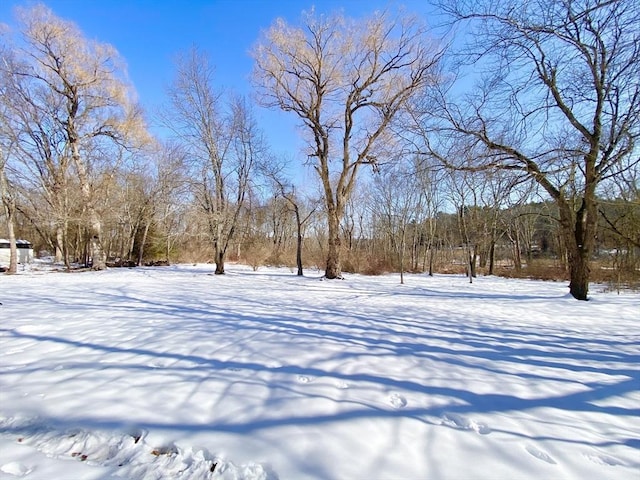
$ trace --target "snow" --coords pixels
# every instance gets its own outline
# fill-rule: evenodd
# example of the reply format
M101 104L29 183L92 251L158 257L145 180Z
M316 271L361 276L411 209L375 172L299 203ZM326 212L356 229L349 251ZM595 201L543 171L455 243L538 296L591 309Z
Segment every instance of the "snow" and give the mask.
M252 269L228 264L226 276L215 276L211 265L180 265L171 267L124 269L77 273L26 271L0 280L0 479L84 480L139 479L447 479L638 479L640 466L640 296L636 293L605 293L594 287L591 302L578 302L568 297L565 283L478 277L472 285L462 276L407 275L403 286L396 275L372 277L349 275L343 281L325 281L317 271L300 278L287 269Z

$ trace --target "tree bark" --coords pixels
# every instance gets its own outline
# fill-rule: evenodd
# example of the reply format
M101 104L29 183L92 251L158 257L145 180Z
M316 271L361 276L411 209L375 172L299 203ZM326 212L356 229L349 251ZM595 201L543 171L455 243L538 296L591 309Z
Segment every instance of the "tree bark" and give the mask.
M225 272L225 256L226 250L225 245L225 241L223 237L224 233L223 218L222 214L215 214L215 224L212 226L214 237L213 241L214 245L214 262L216 266L214 274L218 275L223 275ZM216 192L218 199L218 206L223 204L223 194L220 192ZM221 211L223 207L219 206L217 208L217 213Z
M513 243L514 265L515 271L519 273L522 267L521 248L519 236L520 236L518 231L516 231L514 236Z
M225 254L224 250L216 246L215 253L215 264L216 266L214 274L218 275L223 275L225 272Z
M144 229L139 249L137 262L137 266L141 266L143 261L145 245L146 245L147 238L150 225L149 223L146 223Z
M569 286L570 294L575 298L579 300L588 300L588 292L590 277L590 262L588 257L583 249L577 249L579 250L570 254L570 259L569 263L570 267L570 282Z
M97 214L92 209L89 213L90 217L89 232L89 245L90 249L89 253L91 258L91 268L94 270L102 270L106 269L106 258L105 253L102 247L101 237L102 227L100 220L97 218Z
M429 266L428 275L432 277L434 274L434 268L435 254L437 250L437 246L433 245L431 245L429 249Z
M14 226L15 206L15 200L8 190L8 184L6 180L3 162L0 166L0 203L2 204L7 220L7 228L9 236L10 248L10 260L8 269L6 273L11 274L17 273L17 250Z
M5 211L7 218L7 225L10 247L10 259L7 274L16 274L18 261L17 248L14 224L15 210L15 202L7 196L5 199Z
M8 214L8 229L10 245L10 258L9 267L6 273L11 274L16 274L18 261L17 254L17 246L13 218L13 214Z
M81 191L88 217L89 255L91 259L91 268L94 270L102 270L106 269L106 256L102 246L102 223L98 213L94 205L92 196L91 187L89 179L84 162L82 160L76 140L76 135L73 130L69 134L73 159L77 170L80 183Z
M494 274L495 266L495 249L496 243L494 239L492 239L491 242L489 250L489 269L488 273L489 275L493 275Z
M293 206L296 219L297 231L296 259L297 269L297 276L303 276L302 247L303 240L302 229L302 224L298 205L294 203Z
M63 231L63 226L59 224L56 227L56 236L55 245L54 262L62 262L64 258L63 253L64 238ZM66 266L66 261L65 264Z
M339 226L340 217L335 209L328 211L328 246L325 276L328 279L342 279L341 266L341 242Z
M591 272L590 259L595 242L597 223L597 205L593 188L586 188L580 208L575 213L569 203L565 200L559 201L560 225L567 254L570 282L569 286L570 294L578 300L588 300L588 292Z

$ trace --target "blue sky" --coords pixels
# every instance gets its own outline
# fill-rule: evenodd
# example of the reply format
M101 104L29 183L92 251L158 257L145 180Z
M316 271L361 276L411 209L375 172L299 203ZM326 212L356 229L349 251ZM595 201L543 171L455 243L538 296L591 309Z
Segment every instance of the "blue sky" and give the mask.
M129 76L136 89L142 106L150 113L162 104L166 89L173 76L173 59L180 53L195 45L209 54L216 69L216 81L218 85L245 94L251 94L250 75L253 64L248 52L258 38L261 30L268 28L278 16L296 24L303 10L307 10L314 6L317 11L323 13L342 11L348 16L360 17L382 9L403 6L407 12L427 17L430 8L427 0L226 0L50 0L43 2L58 16L76 23L87 37L113 45L127 63ZM301 144L295 128L295 119L288 114L257 109L257 116L275 152L295 155ZM14 24L13 11L16 6L29 6L35 2L0 0L0 23Z

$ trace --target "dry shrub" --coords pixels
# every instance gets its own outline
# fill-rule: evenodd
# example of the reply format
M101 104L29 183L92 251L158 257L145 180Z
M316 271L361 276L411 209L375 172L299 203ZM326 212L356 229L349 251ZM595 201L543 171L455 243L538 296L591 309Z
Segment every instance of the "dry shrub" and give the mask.
M209 248L202 248L198 249L188 250L186 249L181 251L181 253L174 259L170 259L176 263L187 263L191 264L200 263L211 263L214 256L213 249Z
M434 272L442 274L466 274L467 270L466 265L458 262L453 262L449 263L445 263L438 265L434 266Z
M592 265L591 282L607 285L607 289L611 291L629 290L636 291L640 290L640 269L634 267L633 265L624 267L615 268L607 262L594 262Z
M640 290L640 271L632 269L615 269L610 266L594 260L591 265L590 283L608 285L610 290ZM523 267L519 272L512 268L502 267L496 270L496 275L509 278L526 278L539 280L562 281L569 281L569 270L553 261L542 261L538 260L533 263Z
M264 245L256 244L249 247L244 250L243 255L243 259L247 264L251 266L254 271L258 270L259 267L264 266L270 252L270 248Z
M553 265L549 265L535 263L522 267L519 272L513 268L501 268L496 270L496 275L509 278L525 278L538 280L557 281L565 281L569 279L568 272L564 267Z
M291 252L284 251L278 253L274 252L265 259L265 265L269 266L278 267L285 267L292 268L296 266L296 261L295 254ZM304 255L303 260L304 262Z
M385 258L379 258L369 258L365 265L363 267L361 273L367 275L376 276L385 274L397 271L390 260Z

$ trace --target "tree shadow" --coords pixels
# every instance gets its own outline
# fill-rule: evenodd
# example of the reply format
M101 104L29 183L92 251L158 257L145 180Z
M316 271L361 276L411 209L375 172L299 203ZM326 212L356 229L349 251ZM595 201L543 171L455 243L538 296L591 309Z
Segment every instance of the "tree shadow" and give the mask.
M280 397L283 410L271 416L243 415L241 419L220 419L208 422L140 421L139 428L248 435L281 427L321 425L364 419L406 419L430 426L452 428L441 421L445 412L459 415L510 414L547 408L570 412L598 413L634 420L640 416L640 408L608 401L640 391L640 356L637 340L597 331L578 332L540 325L497 322L481 310L472 318L465 317L453 307L449 311L431 308L437 302L501 303L515 311L528 311L549 298L545 296L441 292L421 287L391 293L395 301L386 306L380 300L390 289L337 287L338 295L330 300L320 298L318 291L336 291L336 287L314 279L297 280L293 275L235 273L237 277L265 278L269 287L247 296L246 292L222 289L204 297L201 284L153 296L144 291L122 287L87 295L82 303L60 292L44 297L24 293L25 300L66 316L108 311L120 329L129 321L133 330L139 327L136 320L158 321L157 326L145 327L152 340L148 346L138 337L122 345L75 336L31 331L20 326L0 328L0 338L33 342L37 350L37 344L52 343L77 351L77 356L63 367L68 371L123 370L129 375L156 372L166 376L168 389L175 378L194 385L192 396L203 379L251 382L265 389L288 391L291 397ZM294 378L328 378L373 391L392 391L447 399L447 403L428 407L385 408L345 396L327 396L322 399L337 405L333 412L296 412L294 401L323 397L317 390L301 388ZM593 447L622 446L640 449L637 438L618 438L599 442L568 436L530 436L520 432L494 428L495 432L530 440L550 440ZM553 394L519 396L511 392L501 392L500 382L545 383L568 386ZM439 372L460 371L470 379L493 378L493 392L479 391L461 382L434 381L430 367ZM46 419L64 426L79 424L102 429L124 429L123 421L81 414L73 419ZM420 367L414 375L388 370L376 372L369 363L383 359L403 367L409 360ZM292 352L318 347L312 363L301 365L281 353L287 348ZM200 350L175 351L176 341L162 345L162 335L174 335L197 344ZM111 363L100 364L82 360L85 349L95 353L94 357L116 355ZM236 341L240 357L233 358L216 342ZM42 367L25 365L0 375L30 374ZM273 357L267 356L271 339L275 344ZM229 389L219 394L224 397L236 395ZM213 345L205 349L203 339ZM247 400L235 398L241 406ZM294 293L292 283L301 290Z

